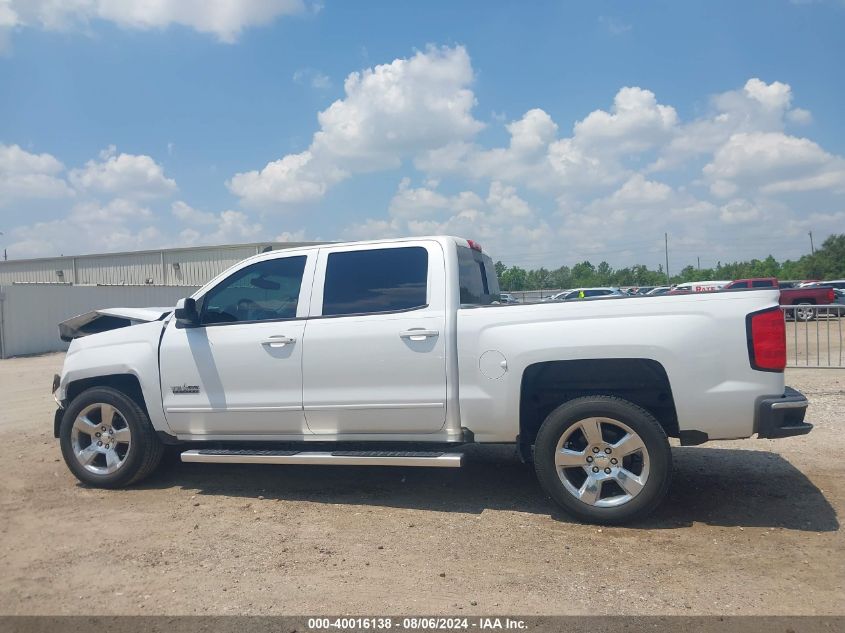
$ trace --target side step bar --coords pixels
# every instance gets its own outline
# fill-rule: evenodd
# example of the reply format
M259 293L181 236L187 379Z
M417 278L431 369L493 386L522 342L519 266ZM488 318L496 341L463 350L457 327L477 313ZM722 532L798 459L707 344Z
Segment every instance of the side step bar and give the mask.
M432 467L461 467L463 453L450 453L422 451L341 451L327 452L284 450L246 450L200 449L181 452L182 462L280 464L326 465L405 466Z

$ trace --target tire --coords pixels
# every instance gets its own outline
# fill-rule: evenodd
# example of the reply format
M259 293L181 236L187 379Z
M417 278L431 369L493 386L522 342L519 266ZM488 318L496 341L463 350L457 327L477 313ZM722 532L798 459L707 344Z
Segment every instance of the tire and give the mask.
M68 406L61 421L59 433L61 450L66 464L71 471L82 483L99 488L121 488L140 481L153 472L160 462L165 447L156 435L145 411L131 398L118 390L108 387L95 387L82 392Z
M536 438L534 456L536 473L542 487L567 513L583 522L602 524L621 524L645 517L661 503L669 488L672 472L672 456L666 433L655 417L645 410L623 399L613 396L586 396L568 401L551 412L543 423Z

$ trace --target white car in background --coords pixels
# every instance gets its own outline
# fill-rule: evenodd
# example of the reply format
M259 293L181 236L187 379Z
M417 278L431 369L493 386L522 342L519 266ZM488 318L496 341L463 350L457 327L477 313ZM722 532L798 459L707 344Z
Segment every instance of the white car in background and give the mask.
M703 281L687 282L675 285L670 289L673 291L698 293L699 292L712 292L720 290L732 282L732 280L722 280L718 281Z
M620 297L629 296L618 288L612 287L594 287L590 288L578 288L565 291L552 296L546 301L568 301L588 298L607 297Z

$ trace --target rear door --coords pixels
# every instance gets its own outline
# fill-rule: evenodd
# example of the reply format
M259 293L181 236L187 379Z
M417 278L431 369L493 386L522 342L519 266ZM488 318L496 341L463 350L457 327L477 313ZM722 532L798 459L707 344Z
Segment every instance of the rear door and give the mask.
M303 401L308 428L316 434L358 434L431 433L443 428L446 415L445 271L442 247L438 242L420 241L389 245L361 245L320 249L303 361Z

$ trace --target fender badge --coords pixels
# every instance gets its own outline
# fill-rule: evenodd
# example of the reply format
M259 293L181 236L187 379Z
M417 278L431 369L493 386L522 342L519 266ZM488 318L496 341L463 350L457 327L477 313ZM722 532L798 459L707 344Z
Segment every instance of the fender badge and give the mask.
M171 388L173 394L197 394L201 391L198 385L182 385L180 386L172 386Z

